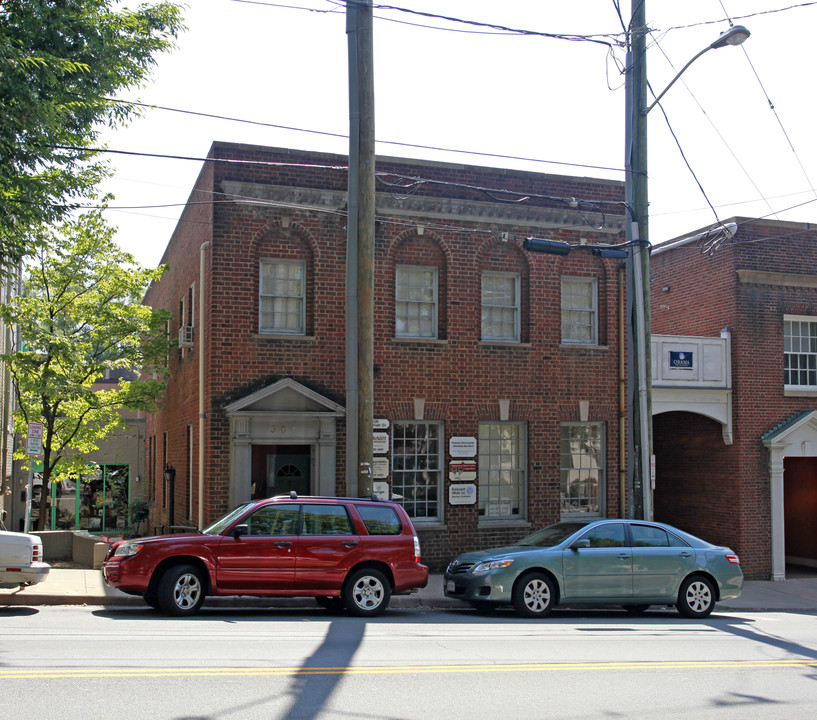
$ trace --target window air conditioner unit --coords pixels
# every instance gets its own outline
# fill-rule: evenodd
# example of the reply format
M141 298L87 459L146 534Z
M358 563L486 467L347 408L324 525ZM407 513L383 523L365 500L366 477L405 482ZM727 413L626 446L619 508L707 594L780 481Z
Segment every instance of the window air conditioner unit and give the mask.
M180 327L178 337L178 344L180 348L194 347L194 326L190 325L185 325Z

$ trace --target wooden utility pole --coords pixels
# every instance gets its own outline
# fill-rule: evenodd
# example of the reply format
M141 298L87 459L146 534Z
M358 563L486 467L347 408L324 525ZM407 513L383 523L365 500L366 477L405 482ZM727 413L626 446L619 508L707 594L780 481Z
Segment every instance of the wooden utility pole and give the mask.
M346 347L347 411L347 494L365 496L372 495L373 428L373 352L375 181L375 155L372 0L352 0L347 5L347 33L348 37L350 130L347 242L346 307L347 336Z

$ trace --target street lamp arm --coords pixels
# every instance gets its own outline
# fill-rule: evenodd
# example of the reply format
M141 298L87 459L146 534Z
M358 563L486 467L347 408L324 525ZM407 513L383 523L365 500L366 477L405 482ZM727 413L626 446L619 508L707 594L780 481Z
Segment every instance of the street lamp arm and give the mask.
M743 26L738 25L731 28L708 46L699 52L692 59L691 58L666 87L647 108L640 110L641 116L646 116L689 67L704 54L713 49L719 49L731 45L740 45L750 36L750 32Z

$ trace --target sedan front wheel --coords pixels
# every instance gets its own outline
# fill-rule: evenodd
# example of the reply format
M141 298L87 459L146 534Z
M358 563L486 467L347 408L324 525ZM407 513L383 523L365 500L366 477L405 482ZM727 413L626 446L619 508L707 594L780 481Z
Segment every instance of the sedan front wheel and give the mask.
M520 616L541 618L547 616L551 611L555 602L555 589L552 581L545 573L531 572L518 579L514 586L512 594L512 603L516 611Z

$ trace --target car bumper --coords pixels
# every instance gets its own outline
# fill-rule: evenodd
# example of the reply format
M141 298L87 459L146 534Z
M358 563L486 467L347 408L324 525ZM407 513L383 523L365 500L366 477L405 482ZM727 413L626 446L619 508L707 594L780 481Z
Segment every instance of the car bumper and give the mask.
M5 589L37 584L45 580L50 570L50 565L46 563L34 563L30 566L18 567L13 566L0 568L0 587Z
M464 574L446 573L444 577L444 593L446 597L462 600L468 602L485 602L510 603L513 583L513 578L490 573L476 575L468 573Z

